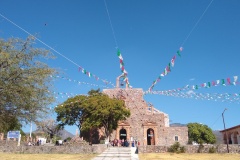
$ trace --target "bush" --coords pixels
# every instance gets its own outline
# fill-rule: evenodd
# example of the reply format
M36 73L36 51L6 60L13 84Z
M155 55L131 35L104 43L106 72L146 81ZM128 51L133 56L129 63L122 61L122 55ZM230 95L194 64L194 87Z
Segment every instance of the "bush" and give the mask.
M185 153L186 150L184 146L181 146L180 149L180 153Z
M171 146L168 148L168 152L179 153L185 153L185 147L184 146L180 146L180 144L181 143L177 142L175 143Z
M212 146L212 147L209 148L209 153L216 153L216 148Z

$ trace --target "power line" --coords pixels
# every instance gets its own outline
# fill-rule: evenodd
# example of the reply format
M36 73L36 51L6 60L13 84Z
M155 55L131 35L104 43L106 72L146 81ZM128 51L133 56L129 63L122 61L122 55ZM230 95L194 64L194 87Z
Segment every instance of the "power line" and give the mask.
M114 39L116 47L117 49L118 47L117 41L114 30L110 16L107 5L106 0L104 0L105 6L107 13L109 21L111 28Z
M29 35L33 37L41 43L46 46L53 51L67 60L75 65L80 68L83 68L75 62L59 52L44 42L38 38L36 37L32 34L15 23L0 13L0 16L7 20L7 21L11 23L18 28ZM104 83L109 82L109 84L113 85L112 84L112 83L103 79L101 79Z
M193 27L189 33L186 37L181 45L182 47L188 39L192 33L193 31L199 23L207 11L211 4L212 4L213 0L211 0L211 1L205 9L204 11L198 20Z

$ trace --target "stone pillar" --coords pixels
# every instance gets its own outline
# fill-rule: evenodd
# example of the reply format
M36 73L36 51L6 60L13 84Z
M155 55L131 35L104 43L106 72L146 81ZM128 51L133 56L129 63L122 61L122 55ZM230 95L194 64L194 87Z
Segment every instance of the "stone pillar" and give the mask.
M119 139L119 126L116 131L116 134L115 139Z
M128 83L128 78L126 78L126 83L125 81L126 85L125 83L126 87L126 89L128 89L128 85L127 81Z
M3 140L4 138L4 133L0 133L0 140Z
M156 145L158 145L158 136L157 127L153 127L154 133L155 146Z
M126 128L127 132L127 137L126 137L128 141L130 138L130 127L128 127Z
M143 136L143 145L147 145L147 127L143 126L143 133L144 131Z

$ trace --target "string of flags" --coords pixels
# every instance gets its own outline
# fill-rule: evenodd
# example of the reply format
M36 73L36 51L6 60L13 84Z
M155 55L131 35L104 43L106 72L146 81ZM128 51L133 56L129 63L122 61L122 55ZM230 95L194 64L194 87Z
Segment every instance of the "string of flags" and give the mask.
M124 77L123 81L129 86L127 87L130 87L130 83L129 83L127 75L128 75L128 73L125 69L125 68L122 55L119 49L117 51L117 55L119 59L120 63L120 69L122 73L121 77L122 75Z
M63 106L69 106L69 105L72 105L72 104L79 103L79 102L83 102L89 99L88 98L93 95L87 95L87 94L76 94L79 95L79 96L82 95L82 96L86 96L86 99L85 100L77 100L73 102L70 102L70 103L62 103L62 104L57 105L55 107L62 106L63 107ZM105 96L105 95L100 95L100 96ZM94 95L94 94L93 94Z
M97 76L93 74L85 69L83 67L79 66L78 71L81 72L89 77L94 77L98 82L99 79L104 83L107 85L110 84L114 87L115 87L113 83L109 81L102 79L101 79Z
M189 92L191 93L185 92L174 92L170 93L170 92L165 93L167 92L157 93L153 92L150 94L156 94L160 95L171 96L185 98L193 98L199 100L211 100L224 102L228 102L232 103L235 102L240 103L240 92L239 94L237 93L230 94L228 93L212 93L214 94L208 93L201 93Z
M180 47L179 50L177 50L176 54L172 57L171 62L168 63L168 64L163 71L157 78L157 79L153 81L152 85L150 86L148 90L149 92L152 91L152 90L157 83L165 76L169 73L171 72L171 67L174 67L176 58L177 56L180 57L181 57L181 52L183 51L183 47Z
M67 97L68 98L80 95L85 95L83 94L70 93L64 92L52 92L54 95L56 99L61 98Z
M232 79L228 77L228 78L216 80L211 81L199 84L200 85L186 85L186 86L175 89L168 90L164 91L146 91L145 94L152 93L150 92L161 93L161 92L168 93L177 92L181 91L190 90L197 90L203 88L209 88L219 86L231 86L231 85L235 86L240 84L238 81L238 76L233 76L233 78Z
M93 86L103 88L110 88L107 86L94 84L86 82L83 82L75 80L62 76L56 76L50 75L50 77L55 78L59 78L72 82L76 83L80 85L81 84ZM112 84L110 84L114 86L112 87L116 87ZM106 85L109 83L105 83Z

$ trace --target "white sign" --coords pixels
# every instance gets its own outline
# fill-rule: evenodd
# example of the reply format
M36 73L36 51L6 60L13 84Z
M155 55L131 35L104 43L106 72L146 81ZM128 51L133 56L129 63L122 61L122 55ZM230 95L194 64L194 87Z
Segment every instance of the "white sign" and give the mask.
M7 138L19 138L20 134L20 131L9 131L7 135Z

